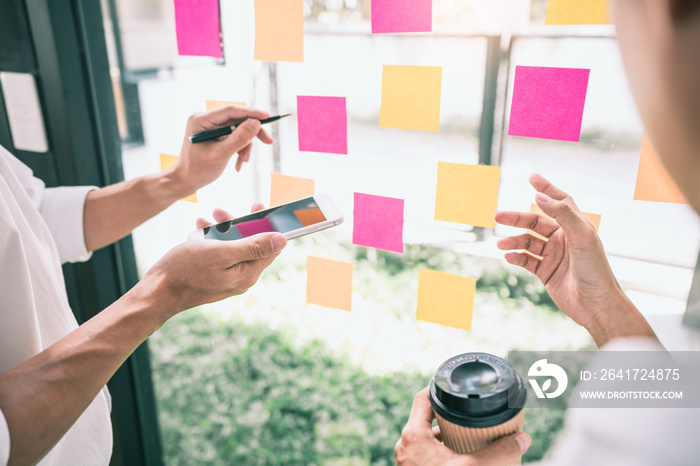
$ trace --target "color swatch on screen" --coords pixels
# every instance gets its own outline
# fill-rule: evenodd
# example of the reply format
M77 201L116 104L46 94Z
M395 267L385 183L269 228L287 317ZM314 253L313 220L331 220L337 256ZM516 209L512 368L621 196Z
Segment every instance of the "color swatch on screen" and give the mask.
M219 10L218 0L174 0L174 5L176 33L179 55L198 56L208 56L218 58L222 58L220 31Z
M160 163L161 171L165 171L174 165L177 161L178 157L170 155L164 154L160 154ZM197 194L196 192L180 200L190 202L197 203Z
M581 128L590 70L584 69L516 66L508 135L576 142L580 141Z
M495 228L494 216L497 209L500 168L486 165L472 165L442 162L438 162L438 173L435 208L435 220L467 224L487 228Z
M315 188L315 181L311 179L289 176L273 172L271 175L271 183L270 202L269 206L272 207L307 197L313 196Z
M381 105L379 127L434 131L440 131L440 116L442 67L423 66L384 65L383 70Z
M218 108L226 106L231 105L239 107L246 107L247 104L244 102L230 101L210 100L206 100L206 111L209 111Z
M347 154L347 122L346 97L297 96L297 103L299 151L319 152L341 154Z
M361 246L370 247L388 251L403 253L404 249L403 236L404 212L404 200L400 199L359 193L354 193L353 230L353 244Z
M307 256L307 280L306 297L307 303L350 312L352 304L352 290L353 264L351 263L311 256Z
M442 272L425 269L419 269L419 280L417 312L416 316L417 320L430 322L450 327L471 330L476 286L476 279L463 277Z
M662 164L651 142L645 133L643 138L634 196L634 200L687 204L687 202Z
M272 62L304 62L304 23L303 0L255 0L254 4L255 16L255 46L254 59Z
M392 33L415 32L428 32L432 31L432 0L371 0L371 11L372 33Z
M608 12L608 0L547 0L547 8L545 22L546 25L589 25L610 24L610 20Z

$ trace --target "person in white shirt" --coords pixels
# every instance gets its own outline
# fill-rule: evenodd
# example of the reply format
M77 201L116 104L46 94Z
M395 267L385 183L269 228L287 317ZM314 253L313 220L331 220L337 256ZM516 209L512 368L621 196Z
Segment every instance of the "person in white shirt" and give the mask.
M700 3L696 0L612 0L612 12L628 77L642 120L661 160L690 205L700 214ZM601 350L663 350L650 326L624 293L612 273L597 233L577 208L572 198L539 175L533 175L529 180L537 192L535 199L538 206L557 223L535 213L498 212L495 219L502 224L530 229L548 238L547 243L526 234L499 240L499 248L507 250L526 250L544 258L538 259L523 252L511 252L505 255L508 262L525 268L540 279L560 309L589 332ZM554 446L546 465L700 465L700 443L696 440L700 425L700 409L650 409L571 409L562 436ZM531 440L527 433L507 436L472 454L459 456L440 443L439 428L431 429L433 414L426 389L417 393L409 419L395 448L396 464L401 465L488 465L513 464L529 447ZM698 367L688 367L689 373L698 371Z
M112 448L109 395L104 385L134 349L171 317L183 310L245 292L287 244L283 234L267 233L235 241L190 241L173 249L148 271L142 280L123 297L79 327L69 307L60 263L87 260L91 253L129 234L131 230L178 200L217 179L235 153L237 171L249 160L254 137L269 145L273 140L260 126L259 120L269 116L266 112L229 106L190 117L179 161L167 171L104 187L65 187L49 189L4 148L0 147L0 352L0 464L108 465ZM231 135L217 141L192 145L186 137L203 130L234 124L240 125ZM215 220L227 214L215 210Z

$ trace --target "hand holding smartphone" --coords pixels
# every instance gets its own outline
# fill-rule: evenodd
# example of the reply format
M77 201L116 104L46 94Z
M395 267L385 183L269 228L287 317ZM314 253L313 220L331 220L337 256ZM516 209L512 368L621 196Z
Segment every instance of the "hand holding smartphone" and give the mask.
M344 219L343 215L328 196L324 194L320 194L252 213L248 215L199 229L191 233L188 240L203 239L235 240L267 232L276 232L284 234L288 240L333 227L342 223Z

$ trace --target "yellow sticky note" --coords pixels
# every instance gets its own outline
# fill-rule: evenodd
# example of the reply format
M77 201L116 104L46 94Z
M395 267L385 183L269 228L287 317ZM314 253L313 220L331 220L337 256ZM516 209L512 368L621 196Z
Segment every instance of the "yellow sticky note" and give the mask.
M280 173L271 173L270 207L271 207L314 195L315 185L315 180L284 175Z
M480 227L491 228L496 227L494 217L497 207L500 168L486 165L471 165L443 162L439 162L435 210L435 220L467 224Z
M206 100L206 112L211 110L229 105L232 105L240 107L246 107L247 104L244 102L228 101L210 100Z
M634 196L634 200L652 201L659 202L687 204L687 202L677 187L659 159L655 150L646 134L644 134L643 138Z
M325 307L347 311L351 311L352 291L353 263L351 263L327 259L312 256L308 256L307 261L307 303L320 305Z
M177 161L178 157L170 155L164 154L160 154L160 159L161 171L165 171L174 165ZM197 203L197 194L196 192L180 200L185 201Z
M417 315L417 320L435 323L450 327L471 330L476 283L476 279L425 269L419 269L419 281Z
M442 67L428 66L413 66L385 65L383 69L382 92L379 126L383 127L433 131L440 131L441 80L442 76Z
M601 219L601 215L586 212L582 212L583 216L592 224L597 232L599 229ZM531 204L530 208L530 212L537 213L544 215L556 223L556 220L546 214L535 204ZM548 239L531 230L526 231L532 235L541 239L546 240Z
M547 6L545 22L546 25L581 25L610 24L608 8L608 0L547 0Z
M289 62L303 62L304 57L303 50L304 23L303 0L255 0L254 4L255 14L255 59L270 62L284 61Z

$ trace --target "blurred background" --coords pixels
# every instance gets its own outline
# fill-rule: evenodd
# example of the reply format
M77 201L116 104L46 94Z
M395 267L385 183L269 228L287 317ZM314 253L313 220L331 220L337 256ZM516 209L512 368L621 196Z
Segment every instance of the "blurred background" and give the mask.
M295 112L297 94L347 97L348 155L299 152L295 116L269 127L277 141L273 147L257 144L251 162L238 174L232 169L198 193L198 203L179 202L133 232L140 274L193 231L196 217L208 217L215 206L242 216L256 200L269 204L270 172L315 179L317 192L329 193L347 217L340 227L291 242L254 288L245 295L187 312L169 322L149 340L165 464L299 464L348 465L393 464L393 447L408 416L414 393L428 384L433 371L449 356L479 350L506 357L509 350L570 350L595 348L589 335L558 311L537 279L505 263L495 241L516 232L508 228L484 229L433 220L438 161L501 166L498 209L528 211L535 198L527 176L537 171L573 196L582 210L602 215L600 234L618 280L670 349L699 349L699 335L682 324L700 243L698 219L688 206L632 200L643 132L626 80L612 26L543 26L547 0L433 0L433 33L371 35L370 0L304 0L305 24L304 63L267 63L254 60L254 1L226 0L219 2L225 59L177 56L173 0L101 0L127 179L159 171L161 153L179 155L187 116L205 109L205 99L236 101L277 114ZM513 72L516 65L591 68L580 143L507 137ZM443 68L440 133L379 128L382 65L435 65ZM419 267L478 279L472 331L452 329L415 320ZM354 191L405 199L404 255L352 246L352 198ZM305 304L307 254L354 263L352 313ZM524 427L534 438L525 462L542 458L562 426L566 412L559 410L527 410Z

